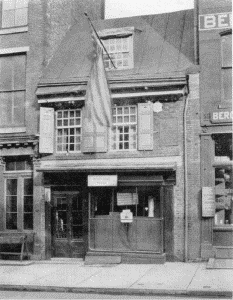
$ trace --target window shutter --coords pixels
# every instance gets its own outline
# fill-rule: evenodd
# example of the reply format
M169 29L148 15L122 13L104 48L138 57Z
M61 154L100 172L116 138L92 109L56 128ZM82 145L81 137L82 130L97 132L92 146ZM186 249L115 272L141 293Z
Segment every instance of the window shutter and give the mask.
M173 118L171 119L166 119L160 120L160 145L163 146L173 146L178 145L178 120L177 118Z
M40 110L40 138L39 149L40 153L53 153L54 149L54 109L52 108L41 107Z
M152 103L148 102L150 103L139 103L138 106L138 150L153 150L153 116Z

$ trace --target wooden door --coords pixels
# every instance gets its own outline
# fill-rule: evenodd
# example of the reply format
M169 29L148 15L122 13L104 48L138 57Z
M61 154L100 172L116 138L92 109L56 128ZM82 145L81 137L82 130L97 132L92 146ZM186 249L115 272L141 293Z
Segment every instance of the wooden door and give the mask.
M56 192L53 197L53 202L52 223L53 227L52 234L52 256L57 257L82 257L84 253L83 252L83 217L82 198L80 192L62 192L58 193Z

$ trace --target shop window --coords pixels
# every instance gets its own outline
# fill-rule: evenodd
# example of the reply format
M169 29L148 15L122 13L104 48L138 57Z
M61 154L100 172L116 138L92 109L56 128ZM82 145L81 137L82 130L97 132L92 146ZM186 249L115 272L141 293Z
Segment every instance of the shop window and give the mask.
M111 135L111 150L136 150L137 148L137 106L118 106L113 108L113 125Z
M162 212L160 197L160 189L155 187L138 187L128 186L126 187L118 187L117 189L105 188L99 188L93 189L91 193L92 209L92 217L96 217L105 215L117 215L124 210L128 209L132 212L134 217L150 217L161 218Z
M229 34L224 34L221 36L222 62L222 86L223 96L223 100L231 100L232 98L232 34L227 33Z
M0 57L0 102L1 106L0 115L0 126L20 126L24 125L24 107L26 84L26 56L22 54L19 55L3 56Z
M56 112L56 148L57 152L63 153L74 152L80 152L81 150L81 140L82 122L81 109L78 109L74 110L60 110Z
M215 219L215 225L219 226L220 225L233 225L233 191L232 156L232 134L219 134L214 136L215 146L215 162L217 165L215 168L215 202L216 206Z
M27 158L19 157L17 161L14 157L7 157L6 162L4 175L5 181L5 205L6 209L5 213L6 230L33 230L33 190L32 167L32 162Z
M2 28L7 28L24 26L27 25L28 21L28 0L2 0Z
M117 36L113 38L105 37L107 38L102 38L102 41L109 55L109 57L106 52L104 52L104 64L106 69L109 70L115 70L114 66L118 69L128 69L133 68L133 62L132 35L128 36L118 37ZM110 55L111 59L111 61L109 58Z

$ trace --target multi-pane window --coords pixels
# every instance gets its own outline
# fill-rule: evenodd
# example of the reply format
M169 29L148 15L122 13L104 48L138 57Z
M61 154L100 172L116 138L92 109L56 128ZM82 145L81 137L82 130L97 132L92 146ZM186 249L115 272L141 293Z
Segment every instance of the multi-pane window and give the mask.
M7 28L23 26L27 25L28 21L28 0L3 0L2 7L2 28Z
M113 125L111 135L111 149L114 150L136 150L137 148L137 107L135 106L118 106L113 108Z
M5 171L4 175L5 179L5 205L6 209L5 214L5 222L7 230L29 230L33 229L33 189L32 166L32 162L29 158L22 156L17 159L14 157L7 157L6 160Z
M233 186L233 180L232 157L232 134L214 134L215 148L215 164L218 164L215 168L215 205L216 209L215 214L215 225L219 226L223 226L233 224L233 200L232 196Z
M223 96L223 100L231 100L232 98L232 34L226 34L228 35L223 35L221 39L222 45L222 84Z
M1 107L0 112L0 126L20 126L24 125L24 106L26 83L26 57L23 53L19 55L3 56L0 57L0 103Z
M74 110L61 110L57 111L56 116L56 148L57 152L80 152L81 150L81 133L82 127L81 129L82 124L81 115L81 109L78 109Z
M130 37L118 37L114 38L102 39L102 41L109 55L109 56L105 53L104 54L104 60L105 68L108 69L114 69L114 67L111 62L109 58L110 55L110 57L114 64L117 69L128 69L133 67L133 63L132 42L132 36L128 36Z
M15 177L14 179L7 179L6 182L6 229L10 229L12 230L17 229L17 191L18 181Z
M24 196L23 194L24 202L24 217L23 219L24 229L33 229L33 179L31 178L24 178Z

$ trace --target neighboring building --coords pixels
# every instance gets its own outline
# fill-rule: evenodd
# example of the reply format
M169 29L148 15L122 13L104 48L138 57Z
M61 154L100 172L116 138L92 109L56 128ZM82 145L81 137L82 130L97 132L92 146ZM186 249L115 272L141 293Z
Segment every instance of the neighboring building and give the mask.
M201 127L202 125L201 144L201 183L203 188L202 207L202 221L201 258L219 257L222 258L228 258L233 256L233 186L232 167L233 163L232 158L232 12L232 0L217 1L213 0L199 0L199 31L200 77Z
M194 10L188 10L167 14L94 21L94 25L117 67L113 70L107 56L104 57L108 81L114 104L112 109L113 117L113 127L109 130L102 127L88 131L82 127L84 117L86 87L93 59L93 49L90 26L86 20L72 27L65 37L46 69L36 92L41 109L40 122L40 157L35 165L35 185L34 194L36 206L34 213L37 241L35 256L49 259L51 257L86 257L86 260L97 261L106 255L116 261L128 262L161 263L166 260L194 260L200 257L201 226L200 199L200 135L199 96L199 75L195 64L194 27ZM120 213L129 209L133 215L132 221L126 223L127 218L121 220Z
M83 17L83 11L87 11L94 18L102 18L104 10L103 1L94 1L61 0L24 0L20 1L14 0L0 0L0 235L14 235L21 232L33 233L37 231L40 225L36 215L38 208L35 195L37 181L34 171L38 154L38 131L39 111L35 91L43 70L49 61L60 42L72 25L80 21ZM36 235L35 237L34 249L41 244Z

